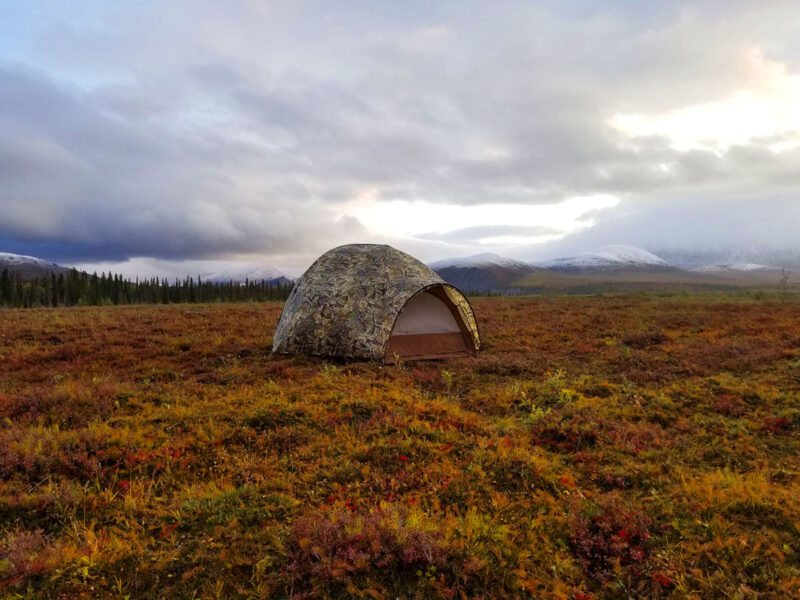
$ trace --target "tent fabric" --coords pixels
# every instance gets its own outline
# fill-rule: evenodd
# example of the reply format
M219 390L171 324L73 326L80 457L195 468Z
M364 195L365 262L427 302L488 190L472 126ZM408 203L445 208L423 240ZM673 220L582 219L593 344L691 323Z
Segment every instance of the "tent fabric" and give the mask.
M472 339L472 344L476 350L480 348L480 339L479 332L473 309L466 297L462 292L453 286L445 284L442 288L451 302L455 305L466 328Z
M273 340L273 351L277 353L303 354L383 360L396 319L407 302L418 293L428 290L449 299L470 342L468 350L474 353L479 347L480 341L473 311L460 290L448 285L429 268L411 256L387 245L354 244L334 248L318 258L296 283L284 307Z
M452 312L444 302L432 293L425 291L416 294L405 304L397 318L391 333L392 337L400 335L439 333L459 333L461 329Z

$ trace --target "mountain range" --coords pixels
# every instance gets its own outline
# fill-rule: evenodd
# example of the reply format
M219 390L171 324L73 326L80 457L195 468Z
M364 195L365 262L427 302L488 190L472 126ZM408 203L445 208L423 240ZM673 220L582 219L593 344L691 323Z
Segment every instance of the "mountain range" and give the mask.
M625 245L610 245L591 251L544 261L525 262L493 254L480 254L437 261L429 264L444 280L466 291L484 293L518 293L524 291L532 292L542 289L556 289L576 291L659 288L671 286L691 286L771 285L781 267L748 262L723 261L717 264L680 266L644 249Z
M595 291L601 289L646 289L688 286L692 287L703 286L773 285L782 265L792 261L790 254L754 253L765 258L764 263L741 260L725 260L752 257L753 253L716 252L707 255L724 260L708 263L699 262L699 254L670 254L671 260L638 247L623 245L610 245L588 252L542 261L527 262L491 253L485 253L436 261L427 265L446 281L467 292L512 294L552 289L579 291ZM289 285L293 279L276 269L257 263L250 263L215 273L201 274L203 279L218 282L267 281L274 285ZM6 269L25 278L39 277L51 273L67 273L69 268L35 257L0 252L0 272Z
M708 247L699 246L691 248L656 248L652 251L672 265L684 268L690 268L731 264L755 264L789 268L796 270L800 268L800 249L780 248L765 246L756 246L747 248L725 247Z

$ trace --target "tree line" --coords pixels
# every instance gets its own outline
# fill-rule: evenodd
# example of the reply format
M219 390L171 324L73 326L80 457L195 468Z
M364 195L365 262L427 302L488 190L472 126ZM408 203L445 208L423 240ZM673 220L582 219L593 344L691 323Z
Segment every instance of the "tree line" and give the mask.
M152 304L266 301L287 299L293 284L277 284L266 280L238 282L214 282L192 277L170 281L164 278L157 278L128 280L120 275L110 273L92 274L74 269L68 272L24 279L20 273L4 269L0 275L0 307L17 307L21 308L89 305Z

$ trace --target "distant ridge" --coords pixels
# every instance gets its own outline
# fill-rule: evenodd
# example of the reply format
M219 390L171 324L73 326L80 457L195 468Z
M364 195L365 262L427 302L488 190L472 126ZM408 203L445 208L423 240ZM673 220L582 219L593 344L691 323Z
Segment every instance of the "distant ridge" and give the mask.
M648 251L637 247L625 245L609 245L589 252L585 252L570 256L536 263L538 267L561 272L594 272L628 270L651 270L672 269L671 265L663 259Z
M206 280L218 283L225 283L233 281L237 283L265 281L273 285L288 285L292 283L293 279L277 269L269 266L249 264L238 268L233 268L209 274L203 277Z
M4 252L0 252L0 272L7 270L11 273L19 273L21 277L27 279L44 276L53 273L57 275L69 273L70 269L48 261L35 257Z
M428 264L442 279L466 292L479 293L508 293L514 291L514 282L522 277L539 269L527 263L492 253L484 253L466 257L445 259Z
M440 260L427 265L434 270L451 267L468 267L491 266L518 267L529 267L527 263L499 255L495 253L482 253L464 257L457 257Z
M503 293L517 293L525 291L528 287L525 283L532 281L530 275L551 272L569 274L612 274L644 272L671 272L680 271L655 254L634 246L620 245L609 245L592 251L546 261L529 263L491 253L476 254L471 256L450 258L433 262L429 264L444 280L466 291L482 293L492 292Z
M733 264L713 265L691 268L690 271L698 273L714 273L737 272L771 271L776 271L780 268L770 266L752 263L731 263Z
M800 269L800 249L761 247L747 248L706 248L702 247L677 249L669 248L655 249L656 254L662 257L675 266L688 269L711 267L722 267L738 265L759 265L779 269L783 267L795 270Z
M778 268L764 264L743 261L714 264L704 264L689 268L673 264L652 252L630 245L609 245L591 251L545 261L525 262L490 253L444 259L429 264L444 280L469 293L523 294L556 292L565 293L583 293L641 291L653 290L657 291L732 288L744 286L773 287Z

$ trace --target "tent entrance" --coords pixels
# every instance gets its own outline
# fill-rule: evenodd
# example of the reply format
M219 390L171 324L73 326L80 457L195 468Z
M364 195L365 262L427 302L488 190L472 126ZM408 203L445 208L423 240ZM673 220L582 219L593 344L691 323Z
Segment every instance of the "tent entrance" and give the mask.
M406 360L440 358L471 353L471 341L466 335L466 327L457 309L449 299L443 289L436 287L418 293L409 300L398 315L387 346L385 361L390 364L398 359Z

